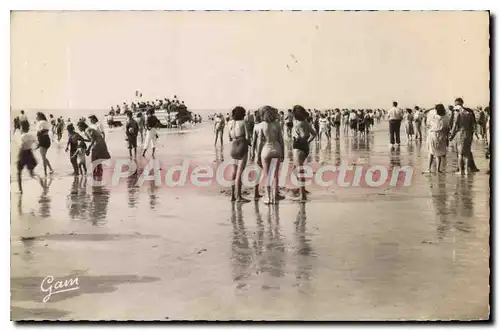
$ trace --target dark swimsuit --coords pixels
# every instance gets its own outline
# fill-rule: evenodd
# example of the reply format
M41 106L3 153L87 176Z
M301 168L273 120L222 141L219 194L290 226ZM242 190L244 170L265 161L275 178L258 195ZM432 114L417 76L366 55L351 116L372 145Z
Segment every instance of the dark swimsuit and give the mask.
M294 138L293 141L293 149L297 149L305 153L306 157L309 155L310 149L309 151L309 146L308 139L307 139L303 137L299 138Z
M245 136L240 136L235 138L234 137L231 148L231 157L236 160L241 160L248 152L249 143Z
M37 135L39 147L42 147L47 149L51 146L51 142L50 137L48 133L48 130L42 130L37 133Z

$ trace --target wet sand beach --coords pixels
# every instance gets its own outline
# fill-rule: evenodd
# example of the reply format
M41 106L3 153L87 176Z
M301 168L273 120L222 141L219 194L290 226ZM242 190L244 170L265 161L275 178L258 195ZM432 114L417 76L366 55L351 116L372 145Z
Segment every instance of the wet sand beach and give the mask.
M388 148L388 123L382 120L366 140L344 136L318 148L312 143L310 162L334 164L340 160L386 166L411 166L415 168L413 184L401 189L386 188L376 189L360 187L311 189L310 202L298 203L288 197L275 206L267 206L261 201L233 205L221 187L177 189L157 187L153 184L93 187L82 179L68 175L72 169L64 149L65 141L50 148L48 156L56 172L43 188L23 173L25 194L11 194L11 319L16 320L393 320L414 320L487 319L489 314L489 198L489 160L485 159L483 142L474 141L473 153L480 172L463 176L455 176L456 156L448 151L446 174L422 175L428 161L425 141L407 143L403 136L400 149ZM213 164L229 158L230 144L226 141L223 151L213 146L213 122L206 122L184 131L161 131L156 159L168 162L187 158L199 164ZM78 289L52 294L47 302L43 302L47 294L39 286L48 275L60 280L78 278ZM112 129L106 137L112 158L128 158L123 129ZM13 171L11 177L12 192L18 188ZM10 164L14 165L16 147L14 141Z

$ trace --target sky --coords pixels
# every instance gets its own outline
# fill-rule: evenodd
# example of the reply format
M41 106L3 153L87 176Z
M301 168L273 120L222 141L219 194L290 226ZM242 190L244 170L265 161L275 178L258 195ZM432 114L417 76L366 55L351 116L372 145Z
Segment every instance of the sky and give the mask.
M177 96L193 110L229 109L237 105L252 109L268 104L280 108L288 108L300 103L307 108L389 108L395 99L404 107L431 106L437 103L449 104L460 95L470 107L489 103L489 17L487 12L186 12L77 11L61 12L13 11L11 15L11 109L106 109L113 105L135 100L135 90L141 91L145 100Z

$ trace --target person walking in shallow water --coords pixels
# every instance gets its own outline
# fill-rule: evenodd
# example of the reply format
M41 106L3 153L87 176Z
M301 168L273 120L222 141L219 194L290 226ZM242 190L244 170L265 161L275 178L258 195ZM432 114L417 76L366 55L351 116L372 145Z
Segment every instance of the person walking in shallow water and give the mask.
M427 121L428 131L427 141L429 153L429 160L428 169L423 173L431 173L434 159L437 158L437 171L440 173L444 173L444 169L442 169L442 159L446 156L449 126L449 118L443 105L439 103L434 109L429 112Z
M456 150L458 154L459 170L458 168L457 174L466 174L472 166L472 152L471 150L473 137L475 133L477 138L475 117L472 110L463 107L463 101L460 97L455 100L456 107L459 111L455 116L453 127L450 138L450 141L454 140L456 136Z
M53 174L54 172L50 162L47 157L47 152L51 145L51 140L49 135L50 125L47 120L44 114L39 111L36 116L37 124L37 128L38 148L40 149L40 153L44 170L45 176L47 176L47 166L50 170L50 174Z
M87 137L86 141L90 142L88 147L86 153L91 155L91 162L93 163L99 160L107 160L111 158L106 143L104 139L98 131L94 128L88 126L85 122L81 121L78 124L78 129L82 132L84 132ZM98 164L93 171L93 177L101 177L103 173L102 164Z
M22 171L26 166L32 179L37 177L34 173L34 168L36 167L37 163L33 153L32 149L36 141L35 137L29 133L29 123L26 121L21 123L21 138L17 164L17 178L19 190L19 193L23 194L22 181Z
M219 114L215 119L214 123L214 127L215 139L214 145L217 145L217 141L219 138L220 136L220 144L222 147L223 143L223 136L225 124L225 121L222 114Z

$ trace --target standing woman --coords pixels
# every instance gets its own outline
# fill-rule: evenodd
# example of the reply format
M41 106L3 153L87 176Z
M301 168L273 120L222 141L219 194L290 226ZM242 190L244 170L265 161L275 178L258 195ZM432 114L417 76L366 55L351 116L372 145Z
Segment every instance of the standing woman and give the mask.
M449 122L449 118L443 105L439 103L428 115L427 125L428 127L428 134L427 141L429 153L429 159L428 170L423 173L430 173L433 165L434 158L437 157L437 171L440 173L444 173L444 169L441 168L443 158L446 156L448 142Z
M105 138L105 131L104 126L100 123L95 115L88 116L93 128L93 129L97 130L100 135L101 135L104 140Z
M137 123L139 128L139 132L141 139L141 144L145 143L144 142L145 121L142 111L139 111L136 116L137 118ZM168 122L170 122L170 116L170 115L167 116ZM170 123L168 125L169 129L170 127Z
M415 106L415 109L414 118L416 130L415 139L422 141L422 116L423 116L418 106Z
M242 197L242 173L245 168L247 162L248 156L250 134L247 130L245 119L246 110L239 105L232 110L232 120L229 127L229 139L232 143L231 152L231 156L235 161L232 178L233 182L231 194L231 201L244 202L248 202L251 201Z
M450 142L457 136L456 145L456 150L458 154L459 168L456 174L461 174L468 173L468 171L472 166L473 161L471 148L472 146L473 134L475 133L476 123L474 115L472 111L463 107L461 104L457 105L458 113L455 115L453 127L450 138Z
M409 108L407 108L406 111L407 112L406 116L405 129L407 136L408 141L412 140L413 139L414 131L414 127L413 123L414 119L412 112L413 111Z
M256 134L258 147L257 150L260 157L263 168L263 172L268 175L267 191L267 197L266 204L275 204L279 198L280 200L278 182L278 171L280 164L283 160L284 156L284 142L279 120L278 110L270 106L264 106L262 109L262 122L258 127ZM271 164L275 164L275 168L271 169Z
M293 139L293 161L295 169L302 167L305 161L309 154L309 145L315 138L317 134L311 124L307 120L308 115L305 109L301 105L297 105L293 107L293 114L296 121L296 125L294 127L292 135ZM300 188L300 200L304 202L307 198L306 195L306 190L303 184Z
M51 128L44 114L39 111L36 116L37 125L36 126L37 129L38 147L40 150L45 176L47 176L47 166L50 170L50 174L53 174L54 172L49 160L47 158L47 152L51 145L51 140L49 135L49 131Z
M91 154L91 161L93 162L97 160L107 160L111 158L107 148L106 142L99 132L95 128L89 127L84 121L79 121L77 125L78 125L78 129L82 132L84 132L87 137L86 141L90 142L90 145L88 146L86 154ZM98 164L93 171L94 176L98 177L102 176L103 171L102 168L102 164Z

